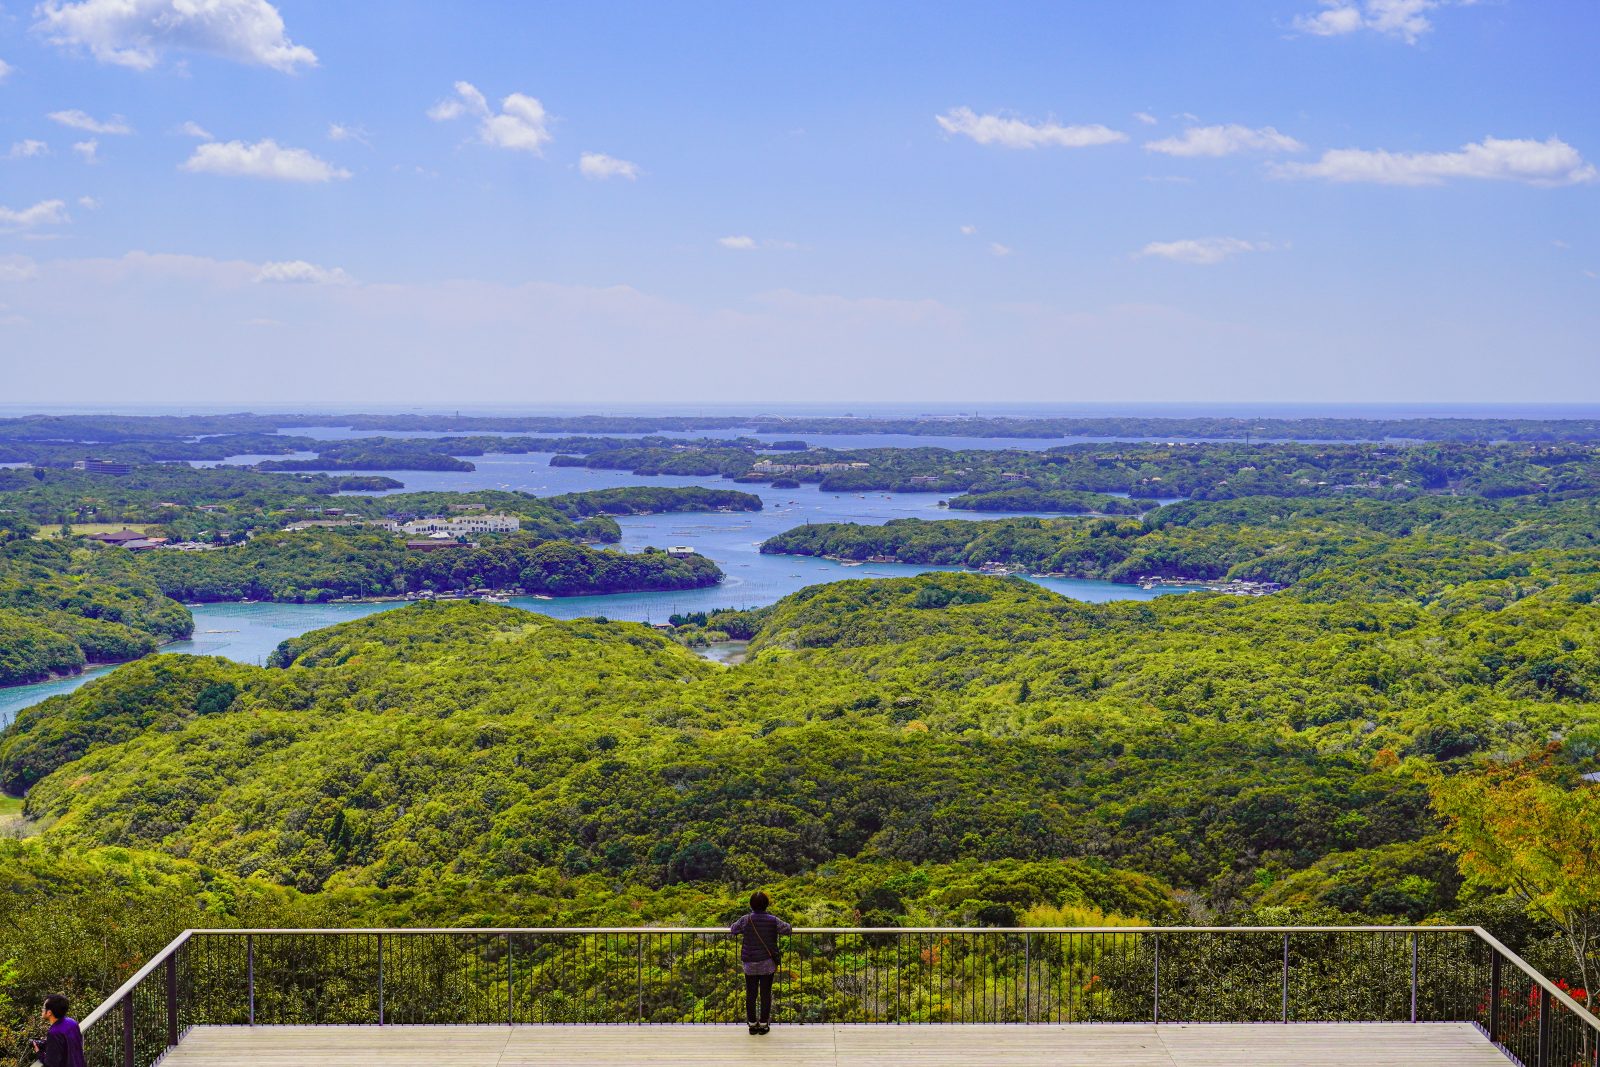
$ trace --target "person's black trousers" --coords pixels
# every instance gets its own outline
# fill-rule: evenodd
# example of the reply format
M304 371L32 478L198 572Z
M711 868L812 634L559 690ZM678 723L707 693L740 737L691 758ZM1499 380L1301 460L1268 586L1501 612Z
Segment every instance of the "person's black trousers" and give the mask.
M751 975L746 974L745 978L746 994L746 1015L748 1024L757 1022L757 997L759 992L760 1011L759 1021L762 1025L770 1023L773 974Z

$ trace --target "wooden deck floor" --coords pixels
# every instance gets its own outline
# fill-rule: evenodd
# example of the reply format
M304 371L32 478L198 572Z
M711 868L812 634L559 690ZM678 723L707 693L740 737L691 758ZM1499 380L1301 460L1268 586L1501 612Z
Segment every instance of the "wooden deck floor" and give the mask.
M288 1067L309 1064L349 1067L546 1067L569 1064L591 1067L738 1065L781 1067L1046 1067L1407 1067L1503 1067L1509 1061L1468 1024L1391 1024L1197 1025L1191 1024L1082 1026L778 1026L766 1037L751 1037L743 1027L710 1026L322 1027L201 1027L191 1031L163 1062L163 1067Z

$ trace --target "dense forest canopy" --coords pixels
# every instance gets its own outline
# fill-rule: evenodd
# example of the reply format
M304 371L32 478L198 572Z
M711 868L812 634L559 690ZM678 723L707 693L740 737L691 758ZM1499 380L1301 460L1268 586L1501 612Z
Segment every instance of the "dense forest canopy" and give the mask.
M988 562L1128 582L1147 575L1252 579L1282 586L1260 598L1199 594L1091 606L1021 580L957 573L812 586L763 609L685 615L670 638L639 624L552 618L470 601L414 605L288 640L263 668L210 657L149 656L24 712L0 737L0 785L22 808L0 818L26 839L0 846L1 915L0 996L21 1004L57 977L39 965L46 918L31 891L45 886L70 931L122 914L111 949L62 955L70 982L91 1001L182 925L723 922L753 885L779 893L790 916L819 924L1037 924L1071 914L1143 921L1481 921L1529 952L1560 943L1561 915L1506 893L1482 859L1463 876L1449 845L1467 820L1446 784L1541 752L1541 800L1579 798L1600 754L1600 543L1595 451L1579 444L1268 445L1079 445L1051 451L785 450L777 462L867 462L804 476L918 487L951 477L952 504L979 510L1025 504L1060 516L797 526L763 550L973 566ZM116 651L135 657L189 626L173 596L302 598L514 584L555 594L611 583L715 581L709 560L595 550L617 536L617 514L760 507L760 498L726 489L630 488L543 498L500 492L340 496L336 477L161 466L118 476L45 469L0 474L0 667L32 678ZM479 548L407 553L399 536L364 526L278 532L290 520L326 520L331 505L343 520L442 514L457 505L518 516L519 533L481 536ZM132 554L50 534L62 522L113 521L232 547ZM746 476L763 455L738 442L726 447L644 445L630 458ZM723 637L750 642L738 666L714 664L684 647Z

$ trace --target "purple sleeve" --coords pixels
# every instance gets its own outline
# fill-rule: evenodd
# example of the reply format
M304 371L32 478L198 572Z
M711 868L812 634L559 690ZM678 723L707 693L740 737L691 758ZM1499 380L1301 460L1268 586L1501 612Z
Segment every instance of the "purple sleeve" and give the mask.
M736 920L729 928L730 933L738 934L742 932L747 924L749 916L745 915Z
M780 935L787 935L792 933L792 925L781 919L776 919Z

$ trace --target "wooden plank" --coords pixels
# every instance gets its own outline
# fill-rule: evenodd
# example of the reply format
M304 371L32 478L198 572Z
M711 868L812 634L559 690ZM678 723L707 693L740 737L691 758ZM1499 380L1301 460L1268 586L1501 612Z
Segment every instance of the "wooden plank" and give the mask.
M1469 1024L1399 1024L929 1025L778 1026L767 1037L750 1036L742 1026L407 1026L195 1027L164 1062L164 1067L233 1067L244 1063L276 1067L313 1063L335 1067L544 1067L560 1064L606 1067L748 1064L758 1067L1236 1067L1445 1067L1504 1067L1506 1060Z

